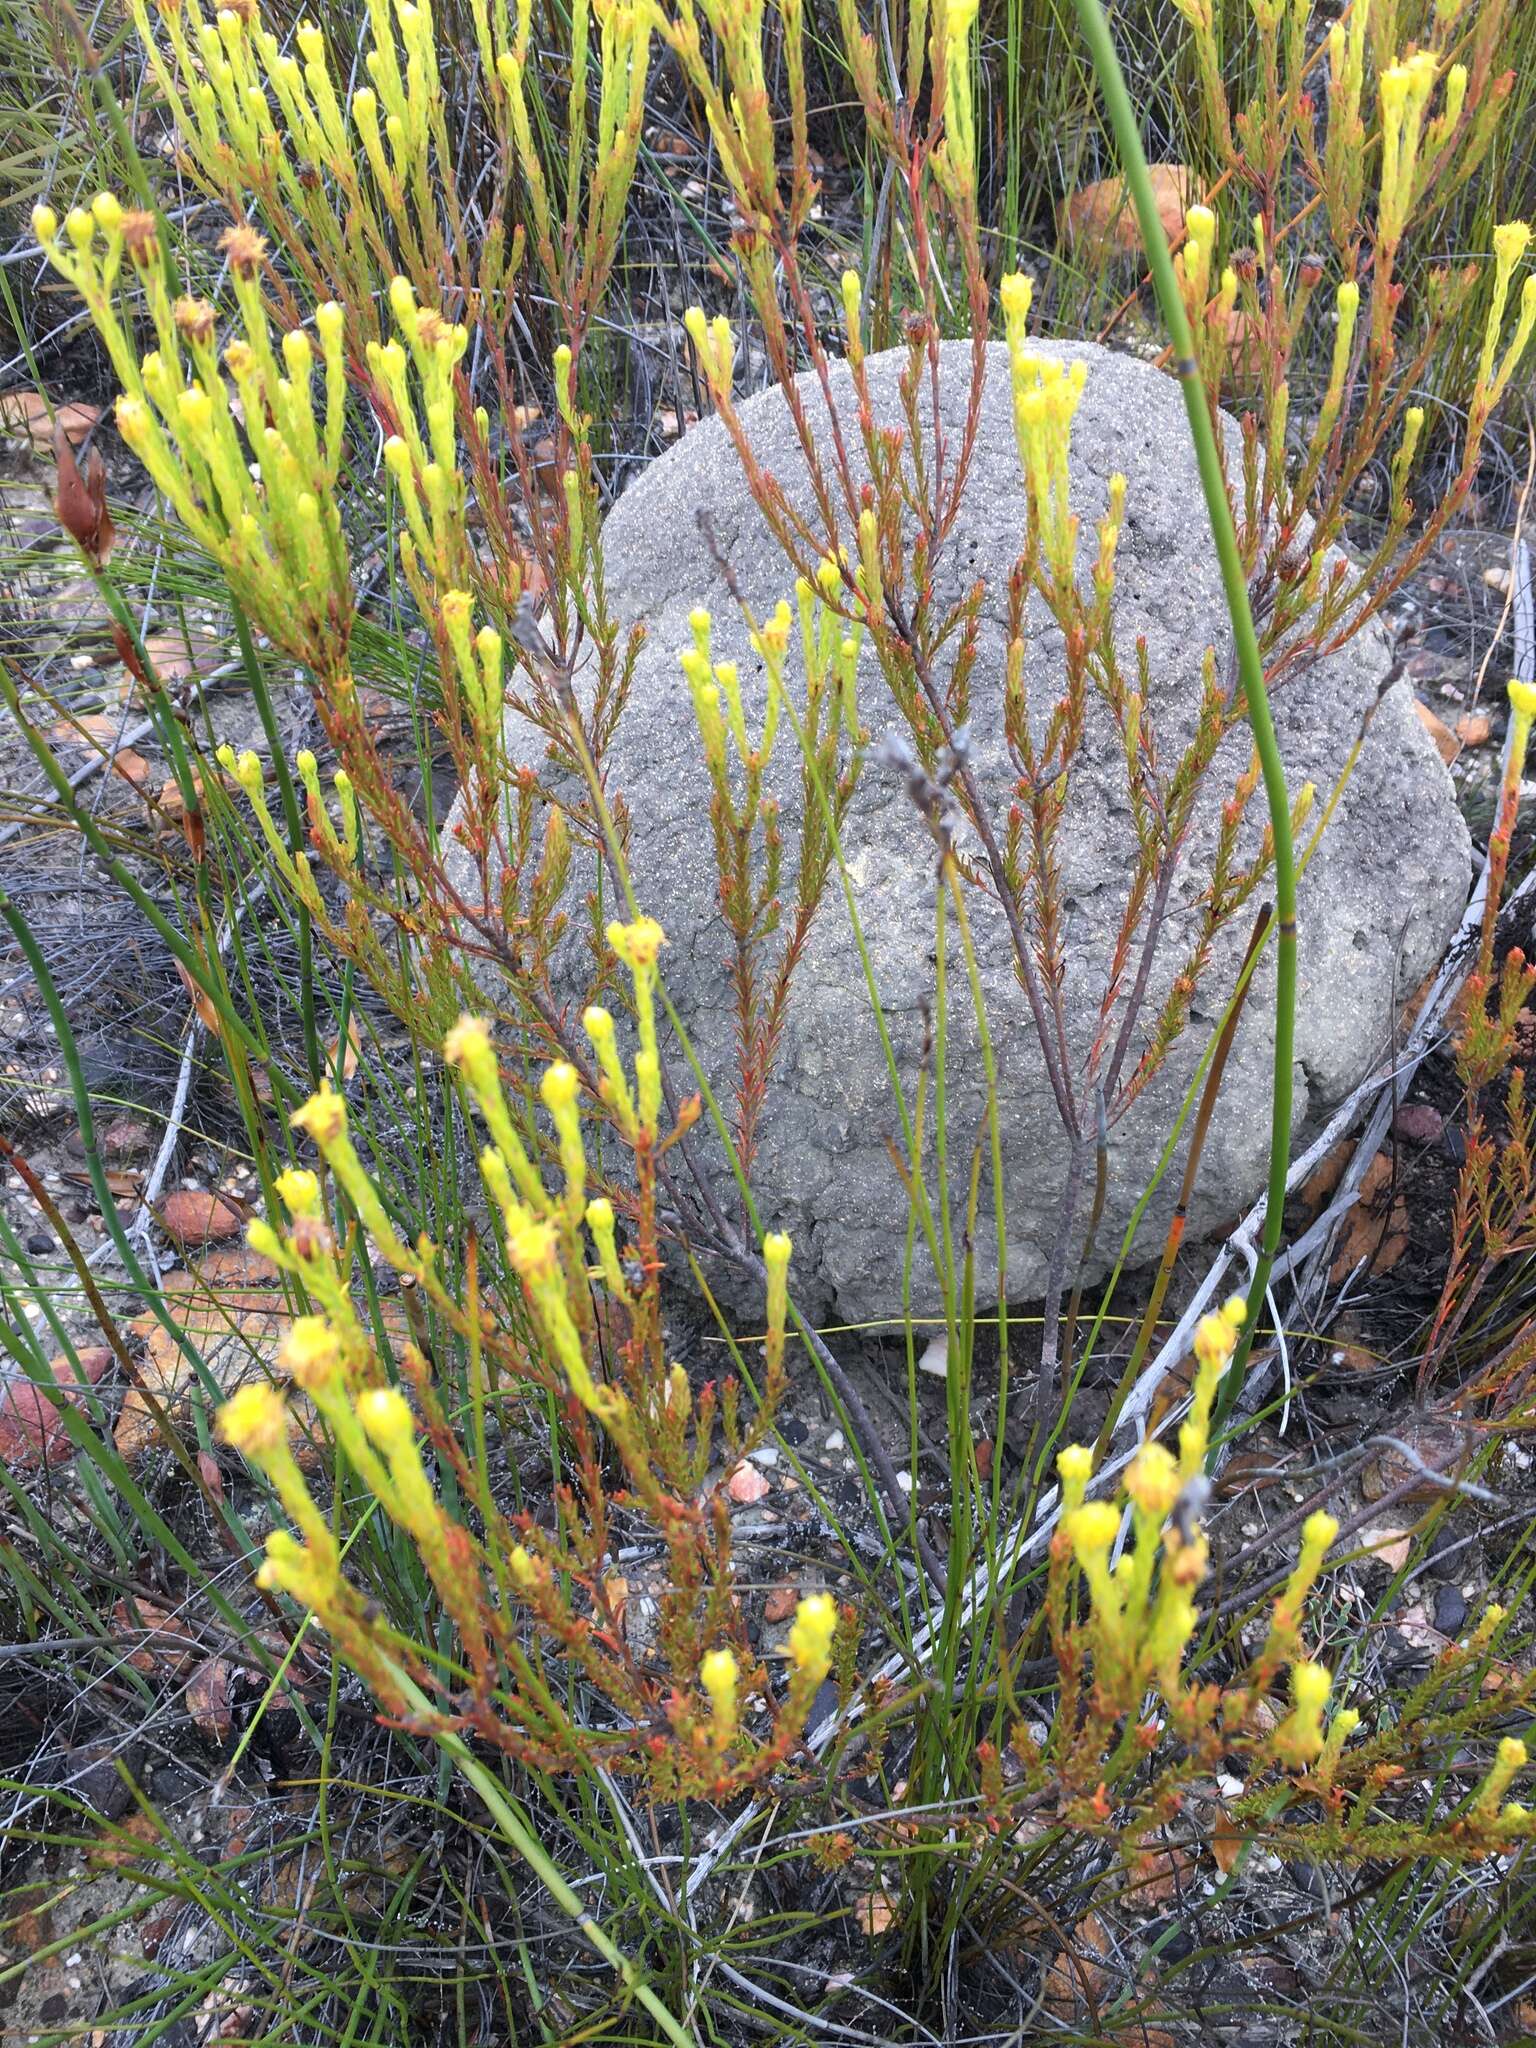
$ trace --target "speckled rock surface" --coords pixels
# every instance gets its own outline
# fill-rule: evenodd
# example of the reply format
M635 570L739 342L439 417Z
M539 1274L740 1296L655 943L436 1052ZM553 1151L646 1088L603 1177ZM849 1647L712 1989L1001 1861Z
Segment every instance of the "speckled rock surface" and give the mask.
M617 615L648 627L629 702L606 765L633 812L632 868L640 899L667 929L666 984L722 1095L730 1095L732 1020L708 823L708 784L677 651L689 642L688 611L703 603L715 614L715 655L739 660L750 721L761 717L759 666L695 518L705 507L746 600L760 617L791 591L792 575L746 489L725 432L707 420L642 475L610 514L604 535L609 594ZM1382 698L1357 766L1301 887L1297 1128L1312 1124L1357 1081L1388 1042L1395 1010L1437 959L1466 901L1471 851L1449 778L1398 682ZM796 1284L808 1307L854 1319L899 1312L906 1204L887 1146L901 1129L842 898L834 881L806 948L763 1122L757 1178L764 1218L794 1234ZM1067 344L1091 366L1073 432L1074 501L1086 556L1113 471L1128 476L1115 629L1125 661L1145 636L1161 759L1170 762L1192 729L1206 645L1225 663L1230 638L1179 393L1174 382L1134 358ZM932 846L898 777L869 759L845 831L846 851L888 1029L909 1090L921 1060L934 992L934 866ZM1001 1084L1009 1297L1038 1295L1062 1199L1067 1150L1000 913L976 890L972 912ZM1026 524L1003 348L993 345L968 491L936 580L950 602L980 577L988 585L971 697L973 765L999 816L1012 780L1000 726L1007 581ZM1061 869L1069 909L1067 1003L1080 1059L1091 1039L1133 844L1121 764L1106 717L1096 717L1072 782ZM1191 1225L1196 1235L1239 1212L1262 1188L1266 1162L1272 955L1260 965L1202 1162ZM1231 988L1252 919L1245 911L1226 932L1186 1033L1157 1077L1114 1130L1097 1268L1110 1263ZM1274 707L1291 785L1331 790L1389 669L1386 644L1374 629L1281 687ZM1225 739L1203 793L1150 987L1149 1018L1181 965L1223 800L1250 755L1245 729ZM963 1180L981 1126L982 1070L956 958L949 1070L952 1171ZM807 508L811 499L788 409L775 391L743 407L758 459ZM1026 660L1032 704L1047 705L1060 687L1059 635L1036 604ZM791 865L801 811L799 755L785 730L770 769ZM876 738L899 722L867 650L859 682L862 717ZM943 412L957 434L967 386L969 348L943 350ZM991 1195L984 1176L977 1244L978 1295L996 1295ZM900 419L896 383L904 352L870 361L878 417ZM1137 1255L1156 1255L1178 1177L1178 1158L1143 1223ZM546 765L542 738L513 716L507 734L512 759ZM833 386L852 421L851 381L839 370ZM924 1305L933 1298L920 1256L914 1291ZM806 392L811 420L826 424L820 392ZM1251 844L1263 820L1262 794L1250 805Z

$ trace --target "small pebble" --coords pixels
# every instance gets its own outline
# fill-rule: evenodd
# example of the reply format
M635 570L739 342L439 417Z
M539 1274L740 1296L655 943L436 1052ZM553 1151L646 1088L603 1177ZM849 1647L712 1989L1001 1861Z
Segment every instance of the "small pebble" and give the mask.
M1465 1624L1468 1613L1468 1603L1459 1586L1447 1582L1436 1589L1433 1612L1434 1626L1442 1634L1453 1639L1457 1637Z

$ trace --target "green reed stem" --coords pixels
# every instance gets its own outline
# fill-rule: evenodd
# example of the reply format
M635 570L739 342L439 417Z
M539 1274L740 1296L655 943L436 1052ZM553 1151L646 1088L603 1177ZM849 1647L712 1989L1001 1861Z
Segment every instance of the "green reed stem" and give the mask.
M1265 1215L1259 1254L1249 1287L1247 1320L1221 1394L1216 1419L1225 1419L1238 1397L1281 1236L1290 1151L1297 972L1296 873L1287 785L1264 679L1264 671L1220 453L1186 313L1153 190L1135 112L1100 0L1074 0L1075 9L1104 98L1122 166L1133 200L1160 307L1170 334L1233 630L1238 668L1254 741L1259 754L1272 828L1278 934L1270 1152Z

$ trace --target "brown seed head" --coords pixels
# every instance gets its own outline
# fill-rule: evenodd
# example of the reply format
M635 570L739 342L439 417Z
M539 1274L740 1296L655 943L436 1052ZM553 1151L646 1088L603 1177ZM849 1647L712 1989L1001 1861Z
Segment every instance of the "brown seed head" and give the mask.
M159 249L155 215L145 211L130 211L123 215L122 226L125 247L132 263L143 270L159 260Z
M257 275L266 257L266 240L253 229L243 224L238 224L228 229L221 238L218 245L220 252L225 255L235 273L244 279Z
M322 1219L310 1216L294 1218L289 1231L289 1242L295 1255L302 1260L311 1260L327 1256L334 1251L334 1238Z

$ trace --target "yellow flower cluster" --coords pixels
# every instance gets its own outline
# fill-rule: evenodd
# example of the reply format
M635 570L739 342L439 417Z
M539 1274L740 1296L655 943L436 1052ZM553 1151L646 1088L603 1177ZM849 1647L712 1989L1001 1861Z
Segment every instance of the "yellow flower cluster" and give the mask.
M1179 1431L1179 1472L1181 1484L1186 1484L1202 1472L1209 1446L1209 1423L1216 1392L1234 1354L1237 1339L1246 1317L1246 1301L1235 1293L1215 1312L1200 1319L1194 1338L1196 1369L1188 1413Z
M712 399L717 407L728 406L732 393L736 348L735 338L729 321L722 314L708 320L700 306L691 306L685 312L684 325Z
M581 282L590 302L595 302L616 247L640 141L649 64L653 9L642 0L595 0L599 37L599 82L591 186L584 212L584 247L589 271ZM472 0L484 65L497 79L505 97L513 143L528 191L535 243L552 288L570 284L557 252L562 230L551 199L528 108L525 88L531 49L531 0L518 0L516 32L509 46L498 49L486 17L485 0ZM580 213L584 151L579 140L587 131L589 96L588 80L592 0L575 0L570 10L571 81L566 110L566 134L574 140L567 156L563 230L572 231Z
M470 563L465 528L466 486L456 459L454 372L468 345L468 332L462 324L445 322L435 310L420 305L408 280L397 276L389 285L389 302L401 339L367 343L366 361L392 420L383 450L387 470L399 492L407 529L400 541L402 561L420 602L429 610L421 579L423 566L441 594L469 581Z
M1478 372L1477 389L1484 410L1491 410L1502 397L1536 327L1536 272L1528 276L1523 284L1515 328L1503 355L1494 366L1513 274L1528 252L1532 230L1526 222L1514 221L1497 226L1494 232L1494 278Z
M1181 1490L1177 1467L1164 1446L1146 1444L1126 1473L1126 1490L1132 1504L1133 1540L1113 1568L1109 1558L1121 1530L1121 1513L1107 1501L1081 1501L1086 1454L1080 1446L1067 1447L1057 1464L1064 1491L1070 1486L1079 1499L1061 1518L1064 1536L1089 1588L1092 1631L1099 1683L1108 1698L1128 1700L1155 1679L1171 1703L1182 1697L1182 1658L1195 1626L1194 1594L1205 1575L1208 1547L1198 1527L1185 1531L1172 1523L1163 1531ZM1162 1566L1154 1598L1152 1580L1160 1559Z
M215 749L218 765L234 780L246 796L271 857L291 891L314 914L323 916L324 906L307 854L301 850L291 852L266 800L263 767L257 755L248 748L237 754L227 742ZM341 768L332 777L341 819L340 834L333 826L321 787L317 761L312 751L302 748L295 757L295 766L305 790L309 817L330 862L338 868L350 867L355 861L359 844L360 825L357 802L350 776Z
M764 0L698 0L679 0L671 14L656 13L657 29L677 57L702 101L710 130L735 196L759 232L767 227L766 211L777 197L777 149L773 113L764 66ZM799 62L800 0L780 0L785 52ZM706 53L699 18L701 12L719 54L718 69L712 52ZM728 92L717 83L723 72Z
M604 1282L621 1303L631 1301L617 1247L614 1211L606 1196L587 1200L588 1167L581 1126L579 1074L571 1064L559 1060L545 1069L539 1095L554 1127L564 1185L558 1194L550 1192L509 1110L488 1025L478 1017L462 1017L444 1041L444 1058L461 1073L491 1137L479 1160L482 1177L501 1214L510 1259L523 1281L543 1336L578 1401L599 1416L612 1420L621 1396L593 1380L573 1306L573 1291L585 1286L577 1239L583 1221L590 1233ZM597 1059L599 1094L630 1144L648 1147L657 1139L661 1091L655 1012L658 959L665 935L654 919L608 926L609 943L631 972L639 1045L633 1060L633 1087L620 1056L614 1019L602 1006L589 1006L582 1024Z
M468 722L488 766L494 762L500 741L503 703L504 642L500 633L487 624L471 635L473 599L468 592L452 589L443 592L437 611L451 658L454 676L468 714Z
M1145 1443L1127 1468L1124 1485L1131 1526L1117 1563L1110 1560L1122 1530L1122 1510L1106 1501L1083 1499L1093 1458L1082 1446L1066 1446L1057 1459L1062 1498L1061 1537L1087 1585L1096 1684L1102 1701L1115 1712L1135 1712L1148 1686L1155 1685L1172 1708L1187 1704L1184 1662L1197 1625L1196 1594L1208 1571L1208 1540L1185 1500L1191 1472L1159 1442ZM1322 1718L1331 1685L1330 1673L1300 1655L1298 1617L1338 1528L1333 1517L1317 1513L1304 1525L1301 1555L1279 1600L1260 1669L1266 1673L1291 1664L1292 1711L1274 1732L1275 1754L1297 1768L1315 1762L1331 1740L1333 1758L1358 1721L1356 1714L1325 1731ZM1199 1375L1230 1358L1232 1323L1219 1316L1207 1318Z
M970 34L978 14L978 0L941 0L934 12L934 73L939 71L938 53L942 47L944 139L935 157L935 169L953 204L962 205L974 197L976 173L976 144Z
M315 312L315 340L296 327L274 341L263 296L264 243L249 227L233 227L222 240L244 331L217 351L215 308L199 299L172 300L152 216L127 211L105 192L60 222L47 206L34 210L33 229L52 266L81 294L124 388L116 407L117 427L189 532L217 562L245 610L287 652L319 669L343 660L352 611L348 558L334 495L345 421L345 317L341 306L327 302ZM158 345L140 361L116 310L115 287L126 257L140 287ZM316 403L317 370L324 401Z
M219 8L210 22L196 0L178 0L157 10L175 62L168 62L150 19L148 0L132 0L135 24L165 103L175 114L195 167L212 187L232 199L251 191L343 244L347 233L331 207L313 205L314 167L323 165L337 183L349 213L362 206L372 235L351 237L352 246L379 241L386 222L404 231L410 202L423 218L436 214L428 174L433 143L448 162L431 0L367 0L371 45L363 62L368 83L359 84L345 108L330 72L323 32L313 20L301 19L292 33L297 56L259 18L254 3ZM371 175L383 206L367 204L367 173Z
M833 1645L839 1621L837 1604L830 1594L818 1592L801 1597L786 1642L786 1655L791 1668L792 1721L799 1726L816 1693L831 1671ZM703 1732L710 1749L720 1756L728 1750L739 1732L741 1671L736 1655L723 1646L705 1654L699 1664L699 1682L710 1703L710 1718Z
M479 1636L477 1610L456 1545L458 1533L437 1500L423 1465L410 1408L401 1393L379 1384L376 1352L353 1307L342 1261L322 1212L318 1178L306 1169L290 1169L278 1177L276 1191L289 1216L283 1226L257 1220L246 1233L251 1247L298 1281L320 1312L295 1317L279 1350L278 1367L307 1395L352 1469L395 1522L410 1535L467 1643ZM278 1391L264 1384L242 1387L218 1412L218 1433L268 1477L303 1540L280 1528L268 1538L260 1582L288 1592L313 1611L371 1683L390 1698L388 1669L362 1620L360 1604L341 1576L339 1555L328 1523L314 1502L291 1450L289 1412ZM348 1138L342 1100L326 1089L292 1119L315 1138L334 1178L357 1207L371 1236L402 1271L419 1272L422 1264L401 1245Z
M395 1523L409 1534L466 1643L478 1641L482 1628L456 1540L460 1533L440 1505L424 1467L410 1406L396 1389L365 1385L344 1365L344 1336L320 1317L297 1318L278 1361L314 1401L353 1468ZM280 1528L269 1534L258 1583L288 1592L311 1610L376 1685L357 1599L342 1577L336 1542L300 1471L289 1444L290 1417L286 1404L275 1388L262 1384L243 1387L218 1411L217 1433L268 1478L303 1540Z
M1382 243L1395 251L1411 211L1425 113L1436 82L1438 65L1433 52L1421 49L1402 62L1387 66L1379 76L1378 91L1382 134L1378 231Z
M1087 364L1080 359L1068 363L1031 353L1027 344L1027 321L1032 290L1028 279L1013 274L1003 280L1002 299L1009 352L1015 433L1033 516L1047 564L1058 588L1070 586L1075 570L1077 522L1070 510L1070 427L1087 380Z
M1085 1498L1094 1460L1084 1446L1066 1446L1057 1457L1061 1502L1058 1559L1069 1556L1087 1583L1096 1688L1102 1702L1115 1713L1134 1712L1147 1687L1155 1684L1171 1707L1189 1705L1183 1665L1197 1625L1195 1596L1208 1571L1208 1544L1197 1516L1214 1395L1231 1359L1246 1310L1241 1296L1235 1296L1199 1323L1194 1339L1195 1369L1189 1412L1180 1432L1178 1458L1158 1440L1144 1443L1125 1471L1123 1504ZM1331 1515L1316 1512L1304 1524L1299 1558L1275 1606L1268 1638L1250 1683L1261 1691L1284 1664L1291 1667L1292 1711L1275 1733L1275 1754L1298 1767L1315 1762L1332 1742L1332 1760L1359 1719L1341 1717L1325 1732L1322 1718L1331 1683L1329 1673L1300 1654L1300 1616L1339 1527Z
M781 712L785 647L788 639L789 610L783 603L772 620L753 636L755 648L764 658L767 681L767 698L762 733L755 746L748 735L743 711L738 667L734 661L713 662L711 654L712 617L706 608L695 608L688 619L694 643L679 653L679 663L687 681L708 765L718 775L725 769L727 732L744 767L761 769L771 754Z

